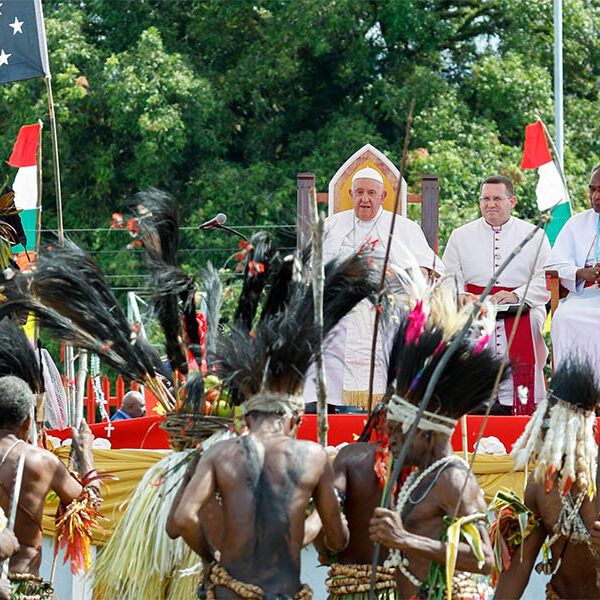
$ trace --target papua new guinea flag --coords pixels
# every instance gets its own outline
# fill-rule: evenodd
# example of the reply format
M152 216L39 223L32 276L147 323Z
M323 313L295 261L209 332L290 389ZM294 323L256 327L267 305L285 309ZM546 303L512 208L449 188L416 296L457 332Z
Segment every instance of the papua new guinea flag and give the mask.
M50 77L46 37L41 0L0 0L0 84L39 77Z

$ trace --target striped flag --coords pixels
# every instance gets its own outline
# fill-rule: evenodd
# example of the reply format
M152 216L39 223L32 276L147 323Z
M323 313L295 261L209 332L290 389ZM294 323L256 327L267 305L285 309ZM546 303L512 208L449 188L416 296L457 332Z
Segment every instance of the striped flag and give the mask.
M27 239L26 249L19 246L12 249L17 253L25 249L30 251L35 249L38 201L37 168L37 153L40 136L41 124L37 124L24 126L20 128L12 153L8 161L8 165L19 168L12 185L15 195L15 206L23 211L20 214L21 220Z
M537 203L539 211L544 211L554 207L551 214L553 219L548 226L547 233L550 243L553 244L561 228L571 215L571 208L568 193L550 153L542 122L538 121L525 127L525 142L521 166L522 169L538 169L539 180L536 189Z

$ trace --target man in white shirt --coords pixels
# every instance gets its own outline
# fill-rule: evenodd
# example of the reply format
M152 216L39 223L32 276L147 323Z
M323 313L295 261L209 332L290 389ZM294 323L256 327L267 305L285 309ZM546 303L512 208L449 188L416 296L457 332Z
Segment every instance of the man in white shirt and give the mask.
M558 270L561 284L570 291L568 296L561 301L552 318L551 330L554 364L557 368L565 356L575 353L589 358L590 362L595 368L598 381L600 384L600 329L598 318L600 309L600 164L593 167L589 184L591 208L570 218L559 233L549 258L546 262L546 268Z
M326 343L324 352L328 402L331 411L350 412L367 409L371 350L374 321L374 306L367 301L363 301L333 329ZM340 212L329 217L325 220L324 241L324 257L325 263L337 257L344 257L358 250L366 243L373 249L374 258L383 260L387 246L393 214L382 207L386 195L382 174L375 169L368 167L355 172L350 193L355 209ZM442 262L429 246L419 225L403 216L397 214L390 249L389 268L399 267L404 269L417 265L426 270L441 274L446 273ZM385 391L386 371L386 341L380 333L378 337L373 394L375 404ZM303 393L307 412L313 412L316 402L315 373L313 365L307 374Z
M530 311L521 315L509 353L511 364L511 377L500 385L494 408L495 414L531 414L545 393L544 367L548 353L542 334L546 316L545 304L549 299L543 267L550 252L550 245L544 232L540 230L498 277L492 289L491 300L497 305L518 304L523 297ZM448 241L443 257L448 273L455 277L459 292L479 295L494 274L517 245L532 231L533 225L510 215L517 201L512 182L504 176L492 176L481 184L479 201L482 217L453 231ZM515 321L514 316L503 318L500 311L496 323L494 343L498 357L505 353ZM517 393L520 385L528 389L527 402L523 402Z

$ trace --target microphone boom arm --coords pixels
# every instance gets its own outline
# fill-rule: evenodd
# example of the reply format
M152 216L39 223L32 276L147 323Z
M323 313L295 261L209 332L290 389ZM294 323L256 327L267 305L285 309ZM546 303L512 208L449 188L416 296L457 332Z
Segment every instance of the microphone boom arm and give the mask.
M213 228L220 229L221 229L229 232L242 238L243 240L248 241L248 238L238 231L230 227L223 225L217 224Z

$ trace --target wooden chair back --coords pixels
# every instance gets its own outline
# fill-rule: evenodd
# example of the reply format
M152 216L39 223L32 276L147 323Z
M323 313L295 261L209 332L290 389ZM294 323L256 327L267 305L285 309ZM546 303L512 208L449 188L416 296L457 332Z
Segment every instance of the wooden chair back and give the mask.
M387 193L383 206L387 210L392 211L400 176L397 168L383 153L370 144L365 144L342 165L330 181L327 193L316 193L317 202L328 204L328 216L354 207L349 193L352 177L358 170L368 167L378 170L382 175ZM422 194L408 194L406 181L402 180L401 197L397 214L407 215L407 203L421 203L421 226L430 247L436 251L438 243L439 181L437 175L422 175ZM297 244L300 249L310 240L310 223L308 207L310 195L315 192L315 176L311 173L299 173L297 177Z
M557 270L545 270L546 286L551 295L550 302L550 317L552 318L556 309L558 306L560 299L565 298L569 291L563 286L561 285L559 276ZM551 368L553 374L554 368L553 354L551 349Z

